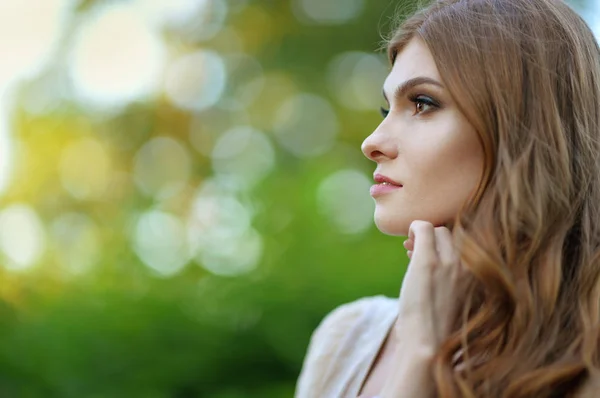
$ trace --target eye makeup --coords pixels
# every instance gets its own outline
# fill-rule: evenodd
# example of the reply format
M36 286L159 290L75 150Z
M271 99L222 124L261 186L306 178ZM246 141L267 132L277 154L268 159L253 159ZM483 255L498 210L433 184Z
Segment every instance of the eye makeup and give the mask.
M393 98L398 103L402 103L405 97L416 106L413 116L429 113L432 110L436 108L441 108L441 104L431 96L422 93L416 94L410 94L409 92L416 89L419 85L430 85L435 86L441 89L445 89L443 85L430 77L416 77L408 80L396 88ZM390 110L382 107L380 111L383 117L386 118L389 114ZM386 102L390 103L384 89L383 94Z
M428 95L420 94L415 94L413 95L409 95L408 98L409 101L414 104L415 110L413 116L419 115L426 114L437 108L439 108L442 106L435 100ZM389 115L390 110L383 107L381 107L380 110L382 117L385 118Z

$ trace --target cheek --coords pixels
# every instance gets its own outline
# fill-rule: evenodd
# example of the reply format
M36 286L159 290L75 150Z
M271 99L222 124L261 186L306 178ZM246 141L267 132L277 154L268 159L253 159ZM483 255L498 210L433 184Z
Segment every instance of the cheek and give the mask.
M422 207L434 220L430 220L444 223L451 220L473 193L478 186L483 168L483 153L476 136L467 135L467 139L457 139L453 136L454 140L439 140L435 145L431 144L422 147L409 158L413 167L409 170L409 176L412 189L406 191L411 193L411 202Z
M477 134L467 122L463 121L449 115L444 121L430 125L426 134L420 135L428 138L418 140L412 145L411 152L406 154L410 159L408 163L414 166L410 172L419 177L421 182L438 187L472 185L473 179L478 180L479 174L483 168L483 152Z
M447 142L440 140L436 142L423 141L413 146L411 152L406 154L409 170L409 177L413 186L421 188L426 188L431 189L440 186L440 183L446 181L449 174L452 174L452 170L455 170L456 163L459 158L455 152L455 148Z

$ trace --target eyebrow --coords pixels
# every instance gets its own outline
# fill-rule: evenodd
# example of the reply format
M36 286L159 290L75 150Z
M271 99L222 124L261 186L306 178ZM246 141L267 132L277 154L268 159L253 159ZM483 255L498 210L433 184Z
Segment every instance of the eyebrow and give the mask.
M437 86L443 89L445 87L439 82L434 79L428 77L420 76L422 77L417 77L410 79L406 81L396 88L394 92L394 97L397 98L403 97L406 93L406 92L414 87L421 85L427 84ZM383 92L383 96L389 104L389 101L384 88Z

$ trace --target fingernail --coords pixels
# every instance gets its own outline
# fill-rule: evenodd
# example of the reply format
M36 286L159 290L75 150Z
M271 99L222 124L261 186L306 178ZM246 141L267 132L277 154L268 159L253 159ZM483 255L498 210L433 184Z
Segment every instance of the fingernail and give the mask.
M412 251L408 250L410 251L407 251L407 255L410 259L412 255Z

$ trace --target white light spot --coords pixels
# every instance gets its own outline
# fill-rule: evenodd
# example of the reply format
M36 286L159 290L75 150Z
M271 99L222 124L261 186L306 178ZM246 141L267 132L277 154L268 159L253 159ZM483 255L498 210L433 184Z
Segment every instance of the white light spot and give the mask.
M68 276L75 276L84 274L90 271L97 262L100 257L100 245L98 235L98 229L93 220L85 214L75 213L67 213L59 216L51 223L50 228L56 256L63 269Z
M60 176L63 186L72 196L78 199L99 199L103 197L110 179L111 166L109 156L101 143L94 139L90 138L84 138L68 145L63 151L59 168Z
M8 1L0 1L0 53L5 55L0 63L0 92L13 81L36 74L43 68L55 49L63 29L71 1L67 0L28 0Z
M210 240L209 236L217 236L225 239L238 238L244 234L251 226L251 215L249 211L236 197L214 185L210 181L205 183L203 187L196 196L193 205L190 220L190 233L192 247L196 248L207 243L207 239Z
M191 161L187 149L177 141L171 138L163 137L159 137L151 140L145 144L138 152L135 157L134 170L134 179L139 188L147 195L156 197L158 199L165 199L176 194L185 187L191 170Z
M189 260L189 252L186 243L185 231L181 221L175 216L159 211L149 211L141 216L137 222L134 235L134 249L138 257L150 268L162 276L171 276L181 271Z
M146 98L156 93L159 88L165 55L164 45L157 33L152 30L131 5L119 3L113 3L100 8L81 29L76 35L70 62L70 71L78 96L84 103L107 109L123 106L132 101Z
M329 150L334 143L339 127L337 116L330 103L323 98L312 94L299 94L287 100L279 109L276 115L274 126L274 131L279 142L286 150L299 157L308 157L321 155Z
M293 0L292 4L294 13L299 20L305 23L320 24L342 24L358 17L364 9L364 0Z
M348 52L339 55L333 59L328 68L328 79L330 87L337 97L339 102L346 107L355 110L377 110L382 101L381 88L386 76L389 72L389 68L382 58L376 55L358 52Z
M189 138L192 145L198 152L207 157L211 156L214 146L221 135L226 131L236 126L249 124L248 115L243 111L234 112L215 107L199 112L194 113L193 118L190 124L190 134Z
M151 22L160 25L170 22L174 22L178 21L183 22L191 18L200 6L200 4L206 3L206 1L200 0L134 0L133 4L143 16Z
M194 41L207 40L211 38L221 30L223 26L227 15L228 9L226 2L222 0L136 0L135 4L143 15L157 26L160 27L164 26L180 34L184 39L188 39Z
M14 149L12 135L9 126L9 117L10 109L8 105L9 101L7 98L0 98L0 193L4 193L8 187L13 175L14 155Z
M172 20L170 26L180 32L181 35L193 41L204 41L212 38L223 28L226 18L228 9L225 0L196 0L197 7L194 17L188 17L187 21L183 21L176 19Z
M226 82L226 77L225 66L220 56L212 51L204 51L202 50L191 54L185 55L174 61L168 70L167 74L165 90L168 97L175 105L183 109L196 111L205 109L214 105L220 98L224 90Z
M62 71L61 67L53 65L51 69L46 69L43 74L38 75L35 79L28 80L27 83L19 87L20 103L26 112L32 115L49 115L56 111L62 104L63 100L70 95L70 84L68 76Z
M45 248L45 236L43 225L35 211L29 206L22 204L15 204L3 210L0 214L0 248L7 257L9 261L5 265L8 269L21 270L29 268L35 264L40 259L44 252Z
M223 134L216 144L212 153L213 167L217 175L232 179L241 187L246 188L250 188L265 177L271 170L275 163L275 151L270 141L265 134L249 127L237 127Z
M261 64L254 58L243 53L226 56L225 59L227 70L228 87L225 91L226 96L222 100L223 105L228 109L243 109L252 104L261 93L264 86L264 72Z
M201 188L195 198L189 219L188 230L188 238L197 262L205 268L214 274L231 276L240 275L249 272L256 267L262 254L262 238L251 226L251 211L226 189L216 182L208 181Z
M235 276L245 274L255 269L261 257L263 248L262 238L259 233L252 229L248 229L243 236L236 239L220 239L216 236L212 236L211 247L200 251L197 260L204 268L217 275L230 276Z
M320 209L329 219L333 223L337 226L342 233L351 234L361 233L367 230L372 224L374 209L374 204L369 194L369 190L371 183L369 179L361 172L354 170L342 170L334 173L325 179L320 185L318 191L318 200Z

